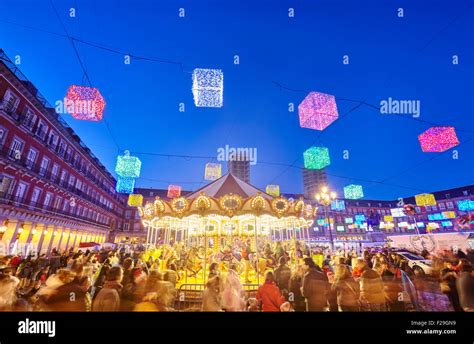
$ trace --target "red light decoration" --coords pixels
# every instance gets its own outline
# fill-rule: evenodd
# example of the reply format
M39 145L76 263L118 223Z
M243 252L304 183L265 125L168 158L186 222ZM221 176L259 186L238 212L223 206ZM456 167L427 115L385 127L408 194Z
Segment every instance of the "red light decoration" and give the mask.
M427 130L418 136L419 141L423 152L443 152L458 145L459 143L454 127L432 127Z
M68 90L65 100L65 108L75 119L93 121L101 121L103 117L103 113L105 106L105 102L101 94L98 89L92 87L73 85L71 85Z
M180 197L181 193L181 186L177 185L172 185L171 183L168 187L167 197L170 198L175 198Z

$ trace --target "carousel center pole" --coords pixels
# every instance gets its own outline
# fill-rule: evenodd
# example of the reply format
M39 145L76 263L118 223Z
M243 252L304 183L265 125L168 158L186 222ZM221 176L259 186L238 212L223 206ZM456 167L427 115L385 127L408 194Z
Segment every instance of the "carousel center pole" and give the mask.
M255 216L255 224L254 228L255 242L256 262L257 283L258 285L260 284L259 281L260 274L259 267L259 252L258 241L257 224L258 226L257 216Z
M207 230L208 220L207 216L206 216L204 228L204 247L205 251L204 253L203 272L203 283L205 286L206 282L206 275L207 251L207 245L208 247L207 238Z

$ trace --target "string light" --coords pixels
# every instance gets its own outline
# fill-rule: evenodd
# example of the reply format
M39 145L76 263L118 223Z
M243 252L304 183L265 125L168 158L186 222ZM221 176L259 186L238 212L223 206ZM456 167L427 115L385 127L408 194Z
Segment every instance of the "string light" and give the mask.
M197 107L223 107L223 74L221 70L217 69L205 69L197 68L193 70L192 81L192 89L195 105Z
M328 148L324 147L311 147L305 151L303 155L304 157L304 165L306 169L322 169L329 165L330 165L330 161L329 152Z
M105 102L101 94L98 89L92 87L73 85L71 85L65 97L66 102L65 107L68 112L70 112L73 117L80 120L101 121L103 117L103 113L105 106Z
M134 156L131 156L129 150L125 151L123 156L121 155L117 156L117 161L115 171L120 177L129 178L137 178L140 176L141 166L141 162L139 158Z
M456 134L454 127L432 127L427 130L418 136L419 141L423 152L443 152L460 144Z
M117 180L116 188L116 192L129 194L133 193L135 183L135 179L133 178L121 177L119 176Z
M266 188L266 193L272 196L276 197L280 196L280 189L279 185L267 185Z
M332 95L316 92L310 92L299 105L298 108L300 123L300 127L312 129L323 131L326 128L338 118L338 112L335 97Z
M344 195L346 199L358 199L364 197L362 185L358 185L352 184L345 187L344 188Z
M205 167L205 180L211 180L209 181L215 180L221 177L222 171L222 165L218 163L207 163Z

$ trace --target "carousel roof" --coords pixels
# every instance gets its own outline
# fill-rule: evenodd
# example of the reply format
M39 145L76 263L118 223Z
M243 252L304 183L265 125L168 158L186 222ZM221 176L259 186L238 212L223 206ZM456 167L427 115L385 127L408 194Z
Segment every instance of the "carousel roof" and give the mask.
M193 199L197 197L203 193L208 196L215 198L219 198L227 194L232 194L237 195L243 198L249 198L257 195L258 194L267 199L273 199L273 197L267 194L263 191L242 180L230 173L227 174L203 187L192 193L186 195L185 197L189 199Z

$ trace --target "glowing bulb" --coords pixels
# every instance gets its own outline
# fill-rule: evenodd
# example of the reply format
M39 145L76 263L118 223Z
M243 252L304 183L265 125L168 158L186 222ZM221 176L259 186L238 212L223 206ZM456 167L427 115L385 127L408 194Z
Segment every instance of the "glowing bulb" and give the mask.
M336 198L336 193L335 192L331 192L330 196L331 194L331 198L334 198L332 199Z
M37 230L36 232L36 229L33 229L32 232L32 234L36 234Z
M48 233L47 229L46 231L45 229L43 233L46 235Z
M6 233L7 227L8 226L2 225L4 226L0 227L0 232L4 233L5 231Z
M20 227L18 230L18 233L22 233L24 229L22 228L24 227Z
M321 189L323 193L326 193L328 190L329 189L325 186L324 185Z

